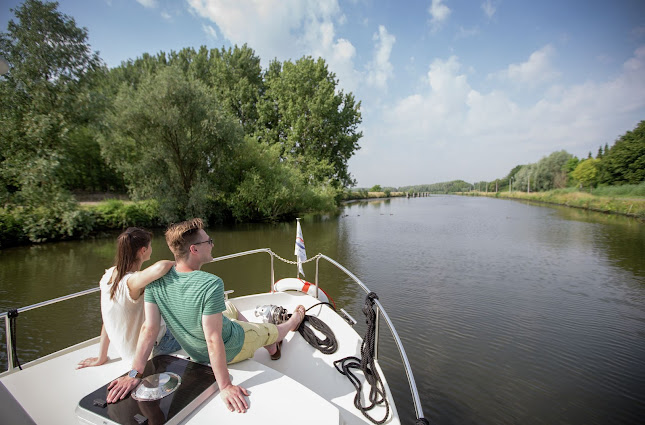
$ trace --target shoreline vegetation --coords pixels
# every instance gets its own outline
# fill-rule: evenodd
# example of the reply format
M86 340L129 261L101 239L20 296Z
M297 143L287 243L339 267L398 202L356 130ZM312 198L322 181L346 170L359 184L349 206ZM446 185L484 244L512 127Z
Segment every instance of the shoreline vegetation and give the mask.
M645 197L628 197L624 198L613 196L596 195L571 189L557 189L552 191L531 193L521 192L488 192L475 191L454 193L463 196L482 196L506 199L518 200L564 206L609 214L617 214L635 218L642 222L645 221Z

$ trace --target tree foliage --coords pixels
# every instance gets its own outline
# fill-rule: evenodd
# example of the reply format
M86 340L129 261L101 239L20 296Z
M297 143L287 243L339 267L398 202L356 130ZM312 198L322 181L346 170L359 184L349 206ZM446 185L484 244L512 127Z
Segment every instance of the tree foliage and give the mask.
M636 184L645 181L645 120L639 123L633 131L629 131L618 139L615 143L603 156L599 165L600 173L600 183L611 184Z
M87 31L76 26L74 19L58 12L56 3L45 3L35 0L28 0L13 11L17 19L9 21L6 33L0 34L0 52L11 65L10 72L0 80L0 94L3 104L0 115L0 177L3 202L29 204L57 199L63 185L56 175L61 161L74 146L74 140L70 136L83 122L88 106L82 93L89 84L88 74L101 66L97 53L92 52L87 42Z
M571 175L576 180L584 187L593 187L596 183L596 178L598 174L598 165L601 160L590 158L581 161Z
M215 94L199 80L186 78L177 66L166 66L156 74L143 78L136 88L124 85L118 93L112 112L107 116L106 131L101 139L104 155L126 178L130 192L136 198L142 199L151 197L159 200L162 214L170 221L189 216L207 216L209 203L226 184L230 159L243 137L241 128L221 106Z
M293 62L287 61L282 64L276 61L271 63L265 75L265 92L258 106L258 128L256 136L260 142L280 146L280 155L282 159L288 158L296 164L306 178L308 184L331 184L338 188L355 184L348 170L347 161L359 147L358 141L362 135L357 128L361 121L360 102L356 102L352 94L337 90L338 81L322 59L315 60L310 57L305 57Z

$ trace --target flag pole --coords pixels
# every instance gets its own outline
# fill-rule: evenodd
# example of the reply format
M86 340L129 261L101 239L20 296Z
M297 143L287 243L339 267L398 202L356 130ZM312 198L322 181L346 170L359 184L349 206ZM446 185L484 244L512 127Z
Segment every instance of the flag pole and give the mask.
M301 277L300 276L299 270L301 267L298 254L298 238L300 235L301 227L300 222L300 218L296 218L297 224L296 246L296 251L294 254L296 257L297 278Z

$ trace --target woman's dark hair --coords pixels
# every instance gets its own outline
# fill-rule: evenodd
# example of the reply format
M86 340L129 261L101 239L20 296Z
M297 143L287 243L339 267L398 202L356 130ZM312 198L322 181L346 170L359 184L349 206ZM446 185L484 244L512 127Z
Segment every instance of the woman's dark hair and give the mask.
M137 253L140 248L149 246L153 234L143 229L134 227L130 227L120 234L117 240L117 250L114 263L115 271L112 276L111 281L112 286L110 289L110 299L114 298L119 283L124 276L129 272L133 265L137 260Z

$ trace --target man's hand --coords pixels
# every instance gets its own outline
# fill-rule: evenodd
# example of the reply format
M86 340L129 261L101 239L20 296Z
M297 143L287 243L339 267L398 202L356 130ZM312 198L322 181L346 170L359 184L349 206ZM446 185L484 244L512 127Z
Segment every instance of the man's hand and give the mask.
M106 400L109 403L114 403L122 399L126 398L133 389L138 385L141 380L138 378L131 378L127 376L123 376L111 382L108 386L108 394Z
M237 386L231 384L227 387L223 389L220 388L220 393L222 400L227 408L232 412L237 410L238 413L244 413L248 408L248 404L244 396L248 396L249 394L247 390L243 387Z

